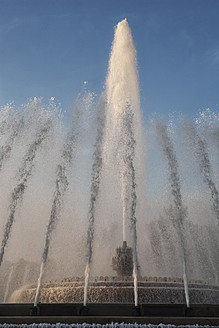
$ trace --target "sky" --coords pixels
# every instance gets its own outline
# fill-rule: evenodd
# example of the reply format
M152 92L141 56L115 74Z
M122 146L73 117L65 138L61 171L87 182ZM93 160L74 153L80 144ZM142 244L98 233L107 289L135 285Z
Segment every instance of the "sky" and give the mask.
M18 106L33 97L44 97L46 102L52 97L62 104L63 110L70 111L77 96L84 89L84 81L88 81L87 89L99 95L104 88L108 66L109 57L116 24L126 17L131 29L137 52L142 113L146 118L158 113L165 117L174 113L190 118L195 117L199 111L208 108L217 112L219 107L219 0L213 0L0 0L0 107L12 101Z

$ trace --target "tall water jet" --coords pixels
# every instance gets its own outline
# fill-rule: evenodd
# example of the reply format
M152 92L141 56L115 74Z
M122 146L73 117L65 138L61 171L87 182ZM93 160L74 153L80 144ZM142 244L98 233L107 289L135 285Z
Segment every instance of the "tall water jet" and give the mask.
M178 164L175 152L170 138L168 135L167 130L163 123L160 120L156 125L156 129L161 141L163 148L163 152L167 159L170 174L171 192L173 197L175 208L176 217L175 222L177 230L182 254L183 266L183 277L184 283L186 304L189 309L190 306L188 283L187 261L186 252L184 232L183 233L184 228L183 225L186 214L186 210L183 205L178 167Z
M127 20L125 19L117 25L115 32L109 64L108 74L106 82L107 112L106 110L106 132L104 146L106 161L115 162L120 175L121 193L121 197L123 213L123 241L126 241L126 234L127 224L130 224L130 229L132 237L133 259L133 271L134 283L135 305L138 306L137 285L137 275L138 267L137 244L136 219L136 182L135 165L136 147L138 147L137 140L139 143L141 124L139 90L135 47Z
M76 140L77 136L76 129L76 123L72 128L71 132L67 136L66 140L62 154L62 163L57 166L57 173L55 184L55 191L53 196L53 200L49 223L47 227L45 242L40 270L36 292L34 303L34 307L36 307L38 303L40 295L41 287L46 265L47 263L48 255L52 234L56 226L61 213L63 202L64 195L66 191L69 184L66 171L67 171L67 166L72 163L73 150Z
M87 262L85 270L84 298L84 307L87 303L88 287L90 272L90 265L92 260L93 248L94 231L95 213L96 202L98 197L101 176L102 164L102 152L103 140L105 124L105 103L102 99L99 105L97 115L97 130L96 141L94 146L93 161L91 176L90 202L89 206L88 219L87 244L87 252L86 256Z
M28 185L28 182L31 176L34 165L34 159L36 155L38 149L44 140L47 136L52 126L51 120L48 120L44 126L40 130L37 134L34 140L30 146L24 158L22 167L20 168L19 173L18 183L14 189L11 195L10 200L9 210L10 210L8 219L4 228L3 238L2 240L0 252L0 266L1 266L6 247L11 231L14 221L16 209L18 204L22 199L24 193Z

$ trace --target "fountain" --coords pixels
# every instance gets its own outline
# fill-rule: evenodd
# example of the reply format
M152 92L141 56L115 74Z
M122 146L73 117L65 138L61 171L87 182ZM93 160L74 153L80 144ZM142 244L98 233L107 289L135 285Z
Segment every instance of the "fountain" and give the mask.
M17 111L11 103L1 109L0 116L1 145L0 162L0 175L2 192L0 197L2 237L0 256L0 292L1 302L33 303L36 308L39 303L83 303L84 311L89 303L133 303L136 309L143 303L163 303L186 304L187 309L192 304L219 304L219 264L218 260L219 244L218 234L219 214L219 201L215 174L218 140L217 115L209 110L202 113L194 122L181 119L179 123L166 125L159 119L154 118L143 127L142 123L135 48L128 23L126 19L117 24L110 58L105 90L98 101L85 87L75 104L70 128L63 124L61 109L52 97L46 106L42 99L34 98Z

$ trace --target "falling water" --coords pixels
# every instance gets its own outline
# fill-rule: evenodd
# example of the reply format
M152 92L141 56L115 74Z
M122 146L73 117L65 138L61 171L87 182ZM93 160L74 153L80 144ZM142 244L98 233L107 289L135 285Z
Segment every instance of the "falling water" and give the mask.
M44 140L47 136L50 129L52 125L50 120L48 120L44 127L39 131L34 140L30 146L24 158L22 166L19 171L19 177L17 186L14 189L11 195L10 200L9 210L10 210L9 216L4 229L3 239L1 244L0 257L0 266L1 266L3 259L5 248L7 244L14 221L15 214L18 203L22 198L26 188L27 188L28 182L31 176L34 165L34 159L36 155L38 149Z
M122 147L123 152L120 164L123 169L121 170L122 178L122 186L125 190L123 192L123 196L125 193L125 199L128 204L125 204L127 216L129 212L129 217L131 222L130 227L132 233L133 243L133 271L135 298L135 306L139 305L138 304L137 283L138 257L137 259L137 242L136 219L136 203L137 199L136 194L136 182L135 184L136 177L134 165L135 147L136 142L134 138L133 123L133 114L131 110L130 106L128 106L125 113L124 118L123 125L124 123L123 129L127 132L124 137Z
M40 274L38 280L37 288L34 302L34 306L37 306L39 300L42 282L44 274L48 256L49 249L52 233L56 226L58 218L60 217L64 195L67 189L69 183L67 177L66 170L66 166L71 163L72 159L73 148L76 140L75 126L74 125L71 131L67 138L62 155L62 164L59 164L57 168L57 175L55 183L55 189L49 223L47 229L45 242L40 270Z
M130 221L130 228L132 236L133 248L133 270L135 298L136 307L138 303L137 290L137 271L138 267L137 244L136 219L136 185L135 162L136 144L139 139L140 128L141 124L138 78L136 60L136 52L131 33L127 20L119 22L116 28L109 65L108 75L106 83L107 101L106 126L106 135L104 147L108 157L111 156L111 160L117 162L121 185L121 191L123 214L123 241L126 241L126 226Z
M88 216L88 222L89 222L87 234L87 262L85 270L84 298L84 306L86 306L87 302L88 287L90 272L90 266L92 258L93 248L94 229L95 215L95 210L96 202L98 197L102 166L102 148L104 132L105 122L105 104L102 99L99 105L97 116L97 129L96 142L94 146L93 161L91 176L90 202Z
M13 272L14 270L14 266L12 265L10 269L10 271L8 277L6 286L5 291L4 298L3 302L5 303L6 302L9 295L9 290L12 279Z
M213 206L213 210L214 212L219 226L219 194L215 184L208 152L208 150L207 141L202 137L198 134L197 130L194 125L190 122L189 131L189 135L192 140L191 139L194 151L195 149L195 153L198 163L199 163L200 171L203 176L203 180L209 189L211 193L211 197Z
M212 172L207 150L207 145L206 141L197 136L197 153L199 161L200 169L200 170L203 175L203 179L206 184L209 188L210 189L213 206L214 211L219 225L219 195L215 184L213 180Z
M5 135L9 131L11 131L11 129L13 126L16 119L15 109L13 105L13 101L12 103L9 103L2 107L0 107L0 130L1 136Z
M13 125L12 132L5 144L4 147L1 147L0 156L0 172L5 161L9 158L12 148L15 138L18 136L24 125L24 121L22 117L17 123L16 119L15 122Z
M185 292L186 304L188 308L190 306L189 295L188 284L187 263L185 243L183 229L184 218L186 217L185 210L182 199L180 182L178 170L178 165L175 152L170 138L168 135L166 128L162 123L163 122L158 122L156 125L157 134L159 135L163 148L163 152L167 159L170 173L171 191L173 198L175 206L176 212L176 224L182 253L183 265L183 276Z

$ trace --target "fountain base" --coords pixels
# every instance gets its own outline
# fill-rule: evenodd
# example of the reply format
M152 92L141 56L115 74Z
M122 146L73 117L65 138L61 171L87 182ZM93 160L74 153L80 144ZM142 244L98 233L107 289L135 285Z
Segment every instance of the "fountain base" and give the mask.
M166 279L164 282L165 278L156 278L157 281L152 280L152 278L144 278L138 277L138 297L139 303L152 304L185 304L185 297L183 281L180 279ZM90 282L88 290L88 303L118 303L123 304L127 303L134 304L134 293L133 282L130 277L100 277L95 280ZM40 303L83 303L84 289L84 280L79 278L67 279L57 282L44 283L42 287L40 299ZM219 304L219 287L196 282L189 282L189 290L190 300L192 304ZM17 303L33 303L36 291L36 285L28 285L14 292L11 297L10 301Z

